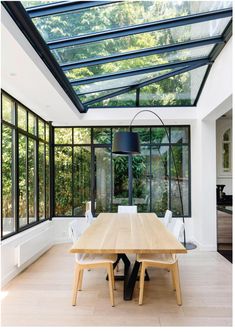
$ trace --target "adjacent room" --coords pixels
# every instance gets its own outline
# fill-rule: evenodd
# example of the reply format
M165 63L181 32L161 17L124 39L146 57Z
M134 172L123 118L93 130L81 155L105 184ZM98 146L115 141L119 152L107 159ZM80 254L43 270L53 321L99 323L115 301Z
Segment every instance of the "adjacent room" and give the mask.
M1 1L1 305L1 327L139 326L143 327L180 326L232 326L232 255L233 176L232 153L233 146L232 61L232 1L123 0L119 1Z

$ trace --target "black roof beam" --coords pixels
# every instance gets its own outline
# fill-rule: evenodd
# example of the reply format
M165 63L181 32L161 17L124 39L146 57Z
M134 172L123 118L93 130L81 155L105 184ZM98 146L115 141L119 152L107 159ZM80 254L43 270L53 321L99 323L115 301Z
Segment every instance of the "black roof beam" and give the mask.
M225 43L222 37L210 37L208 38L202 39L173 44L169 45L165 45L158 47L151 48L142 50L134 51L122 54L108 56L106 57L95 58L90 60L82 60L78 62L75 62L67 64L61 65L61 67L64 71L91 66L103 64L112 62L119 61L141 57L152 55L159 54L176 51L186 49L202 46L217 44L223 44Z
M111 4L111 3L118 2L116 1L63 1L65 2L52 3L45 5L38 6L26 8L25 10L26 10L31 19L38 17L42 17L52 15L56 15L66 13L73 11L77 11L83 9Z
M51 50L53 49L71 46L84 44L103 40L113 38L118 38L135 34L150 32L165 29L192 24L218 19L224 18L232 16L232 8L223 9L204 13L203 13L173 18L142 24L136 25L105 31L98 32L90 34L82 35L69 38L62 39L54 41L51 41L47 43Z
M201 58L193 60L188 61L184 61L169 63L161 65L154 66L141 69L131 70L116 73L105 75L88 77L83 79L71 81L70 82L73 86L80 85L88 84L100 81L104 81L111 80L119 78L127 77L137 75L155 72L162 70L181 67L186 66L200 64L208 64L209 60L207 57L203 57L205 58Z

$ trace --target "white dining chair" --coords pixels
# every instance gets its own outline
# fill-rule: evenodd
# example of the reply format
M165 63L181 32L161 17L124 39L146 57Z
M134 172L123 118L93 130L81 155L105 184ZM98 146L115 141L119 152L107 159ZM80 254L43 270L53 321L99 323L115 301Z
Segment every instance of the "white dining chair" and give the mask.
M91 211L92 210L87 210L85 213L85 217L88 224L91 225L93 223L94 219L93 215Z
M89 225L86 220L82 219L75 219L70 223L68 231L69 233L69 237L72 241L73 243L79 239L80 237L89 226Z
M118 213L137 213L137 206L135 205L129 206L125 206L119 205L118 208Z
M172 221L172 211L168 210L166 210L165 215L163 220L163 224L168 228L168 227Z
M113 270L113 265L117 259L117 255L108 254L104 255L98 254L90 254L86 253L82 254L77 253L75 256L75 267L74 282L72 296L72 305L75 306L77 301L77 296L78 290L81 291L82 289L83 273L85 269L90 269L103 268L107 270L109 282L109 289L110 295L111 305L114 306L114 293L113 291L115 287L114 275ZM77 229L77 224L73 223L70 224L70 234L72 234L73 243L77 241L79 237L77 239L76 236L81 236Z
M176 292L177 305L182 305L181 291L180 286L180 282L178 264L177 256L174 254L138 254L137 257L137 261L141 263L140 282L139 301L139 305L142 305L143 301L144 286L145 270L149 267L155 267L163 269L167 269L171 271L172 275L173 287ZM173 233L177 240L179 240L184 227L182 220L177 220L174 225Z

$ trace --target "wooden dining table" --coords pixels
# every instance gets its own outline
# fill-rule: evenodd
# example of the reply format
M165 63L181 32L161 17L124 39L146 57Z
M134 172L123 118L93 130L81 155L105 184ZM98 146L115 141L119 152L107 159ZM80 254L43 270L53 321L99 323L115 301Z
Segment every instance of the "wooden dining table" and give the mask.
M131 254L183 254L188 252L185 248L164 225L157 217L155 213L120 214L116 213L100 213L93 223L81 236L77 242L75 242L70 250L70 253L112 254L118 254L117 263L121 258L124 263L124 274L123 278L118 278L124 280L124 300L131 300L138 275L140 264L136 259L131 272L131 266L130 261L126 255ZM148 279L148 275L145 277Z

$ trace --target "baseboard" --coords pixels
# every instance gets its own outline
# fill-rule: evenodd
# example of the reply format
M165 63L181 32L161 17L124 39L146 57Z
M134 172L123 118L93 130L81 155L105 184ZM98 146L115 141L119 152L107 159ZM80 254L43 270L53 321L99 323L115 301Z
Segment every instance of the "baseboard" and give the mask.
M205 245L198 241L199 240L193 239L191 242L197 245L197 250L204 251L217 251L217 246L215 245Z

